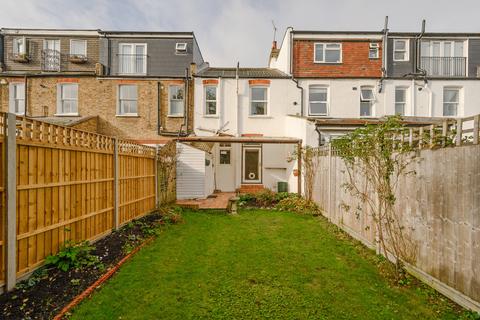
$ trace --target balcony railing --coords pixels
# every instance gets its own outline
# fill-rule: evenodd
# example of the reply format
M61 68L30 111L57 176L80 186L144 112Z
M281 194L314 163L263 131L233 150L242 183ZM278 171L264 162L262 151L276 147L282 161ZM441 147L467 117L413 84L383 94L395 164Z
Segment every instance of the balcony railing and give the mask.
M421 68L425 70L428 76L439 77L466 77L466 57L439 57L421 56Z
M47 49L42 51L42 70L45 71L56 71L56 72L60 71L61 60L61 56L60 52L56 50Z
M118 54L118 74L146 74L147 64L147 55L137 54Z

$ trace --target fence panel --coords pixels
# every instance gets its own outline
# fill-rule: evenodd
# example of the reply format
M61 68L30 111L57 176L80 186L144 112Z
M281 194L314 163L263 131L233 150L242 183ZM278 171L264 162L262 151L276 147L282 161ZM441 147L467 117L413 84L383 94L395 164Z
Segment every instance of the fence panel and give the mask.
M5 167L4 165L0 165L0 286L4 285L5 279L5 257L6 253L5 246L5 241L6 237L5 230L6 212L5 189L5 177L4 173ZM5 125L5 118L2 113L0 116L0 159L2 160L2 164L5 164Z
M150 212L155 209L155 156L156 148L134 144L124 140L118 140L119 160L119 223L121 225L131 220L142 216Z

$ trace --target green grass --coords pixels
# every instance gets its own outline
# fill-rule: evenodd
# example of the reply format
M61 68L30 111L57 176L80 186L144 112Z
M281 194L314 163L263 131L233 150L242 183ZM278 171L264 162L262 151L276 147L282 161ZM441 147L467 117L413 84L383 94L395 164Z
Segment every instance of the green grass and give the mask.
M394 286L381 273L377 263L379 259L371 252L337 231L323 219L289 213L263 210L241 211L237 217L214 213L185 212L185 224L166 227L152 244L143 249L97 292L73 311L72 319L308 319L458 319L457 311L450 303L423 287L415 285L407 287Z

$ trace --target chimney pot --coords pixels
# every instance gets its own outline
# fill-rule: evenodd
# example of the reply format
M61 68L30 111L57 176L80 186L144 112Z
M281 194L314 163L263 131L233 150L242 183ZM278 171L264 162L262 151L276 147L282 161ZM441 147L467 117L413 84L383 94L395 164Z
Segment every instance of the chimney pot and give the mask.
M277 42L275 39L272 44L272 49L277 49Z

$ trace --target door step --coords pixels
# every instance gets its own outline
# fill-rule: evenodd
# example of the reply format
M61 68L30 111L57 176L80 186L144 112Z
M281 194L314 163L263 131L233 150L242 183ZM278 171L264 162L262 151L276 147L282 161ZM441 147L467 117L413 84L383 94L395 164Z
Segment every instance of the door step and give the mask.
M263 185L261 184L242 184L240 188L238 189L237 190L238 193L256 193L261 191L265 189Z

